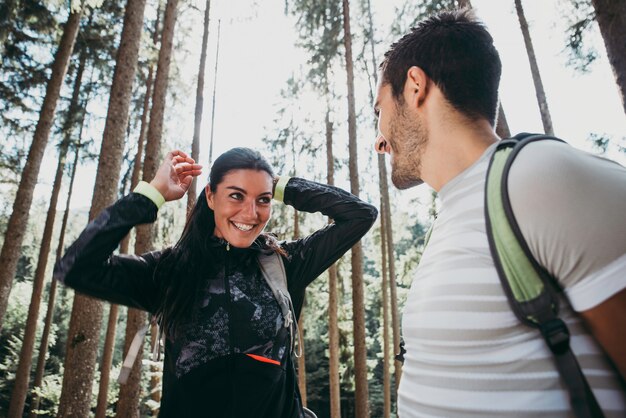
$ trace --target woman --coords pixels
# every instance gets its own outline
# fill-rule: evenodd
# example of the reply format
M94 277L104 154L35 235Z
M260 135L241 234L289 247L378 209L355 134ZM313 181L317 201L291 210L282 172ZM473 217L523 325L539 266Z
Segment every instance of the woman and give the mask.
M268 255L279 254L286 274L288 290L297 317L301 309L306 286L340 257L368 231L378 214L375 208L341 189L296 178L277 178L259 153L245 148L235 148L221 155L212 166L208 184L197 200L180 239L174 247L137 256L111 254L133 226L155 221L159 205L182 197L202 168L180 150L169 153L151 183L140 183L133 193L119 200L91 222L55 267L55 278L82 293L112 302L146 310L155 315L165 335L165 359L160 417L244 417L293 418L303 416L294 368L293 329L286 326L289 321L263 274L259 260ZM272 197L305 212L319 212L334 219L333 223L302 239L281 243L262 231L270 218Z

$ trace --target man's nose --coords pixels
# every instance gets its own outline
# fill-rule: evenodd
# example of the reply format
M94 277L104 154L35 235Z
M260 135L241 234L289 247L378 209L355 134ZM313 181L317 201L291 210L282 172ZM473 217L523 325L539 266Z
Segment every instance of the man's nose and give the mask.
M384 136L380 133L376 139L375 144L375 151L379 154L384 154L386 151L387 146L387 142Z

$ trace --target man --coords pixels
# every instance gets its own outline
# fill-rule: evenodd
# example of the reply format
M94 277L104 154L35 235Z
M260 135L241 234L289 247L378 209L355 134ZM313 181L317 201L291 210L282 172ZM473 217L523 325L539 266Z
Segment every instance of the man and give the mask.
M441 208L417 271L404 308L402 325L406 351L398 398L399 417L563 417L572 415L568 394L555 367L553 357L538 331L522 324L511 311L490 254L484 216L484 190L486 170L498 138L494 131L501 64L491 36L468 10L442 13L426 20L393 45L385 55L375 104L380 134L376 142L377 151L391 154L392 181L400 190L425 182L439 193ZM582 152L558 141L540 141L527 145L518 156L509 175L509 190L513 211L533 255L559 282L569 303L561 303L560 316L568 323L573 351L606 416L626 416L626 399L623 379L626 371L626 169L617 164Z

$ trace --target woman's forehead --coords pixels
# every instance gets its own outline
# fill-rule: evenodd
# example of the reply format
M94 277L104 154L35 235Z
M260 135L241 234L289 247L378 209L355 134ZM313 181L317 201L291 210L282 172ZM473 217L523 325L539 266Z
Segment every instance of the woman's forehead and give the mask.
M272 178L269 173L263 170L245 169L235 169L237 170L232 170L225 174L218 186L227 188L236 187L250 192L262 190L262 192L271 191L272 189Z

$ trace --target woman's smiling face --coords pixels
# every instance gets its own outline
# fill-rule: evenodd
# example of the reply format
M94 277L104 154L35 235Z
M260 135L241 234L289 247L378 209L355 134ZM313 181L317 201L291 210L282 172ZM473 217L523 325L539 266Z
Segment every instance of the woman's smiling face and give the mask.
M208 205L214 212L216 226L213 233L216 237L225 239L231 245L238 248L248 248L264 229L271 215L271 207L273 180L269 173L263 170L237 169L228 172L217 186L215 192L211 192L208 185L205 189Z

